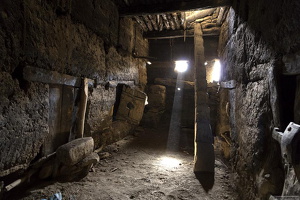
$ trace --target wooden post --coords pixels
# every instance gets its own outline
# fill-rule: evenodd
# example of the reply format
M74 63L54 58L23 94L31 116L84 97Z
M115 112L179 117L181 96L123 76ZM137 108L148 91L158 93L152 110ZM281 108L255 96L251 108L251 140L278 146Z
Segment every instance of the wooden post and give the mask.
M88 80L89 79L85 78L83 79L82 80L81 86L79 90L80 91L75 91L75 97L76 95L73 109L73 113L72 126L70 132L69 141L71 141L77 138L82 138L84 135L84 130L85 116L87 103L88 97Z
M210 124L210 111L208 105L206 73L206 69L204 65L205 60L204 56L203 35L201 26L198 22L194 26L194 52L195 86L195 135L194 142L195 146L194 161L194 172L196 176L200 182L202 186L206 191L210 190L213 186L214 182L214 172L215 158L213 144L213 138L211 129Z
M78 114L78 128L76 134L76 138L82 138L84 134L84 130L85 116L87 103L88 97L88 79L86 78L85 77L82 81L82 85L80 95L80 100Z

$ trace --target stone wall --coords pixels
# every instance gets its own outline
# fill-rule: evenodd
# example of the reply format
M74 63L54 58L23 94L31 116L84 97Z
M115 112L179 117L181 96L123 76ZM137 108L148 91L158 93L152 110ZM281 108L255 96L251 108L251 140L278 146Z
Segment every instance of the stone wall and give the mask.
M234 170L238 173L237 180L243 199L254 199L256 198L267 199L270 194L275 195L280 195L282 191L284 180L284 174L279 145L275 140L273 140L271 135L273 127L279 127L284 131L286 124L286 120L293 121L293 111L289 112L283 112L289 103L283 100L282 96L286 96L282 91L290 90L288 99L291 99L291 104L300 100L294 98L293 83L285 83L288 78L281 74L284 66L282 59L284 55L297 53L300 49L300 40L299 36L300 26L300 3L296 1L282 1L278 0L274 1L269 0L265 1L234 1L233 6L228 13L227 19L223 25L219 42L219 54L223 69L223 81L235 80L237 84L235 88L227 91L228 93L230 124L230 136L233 142L232 147L231 158ZM222 98L221 105L226 105L226 99Z
M11 1L5 0L0 2L0 63L0 176L0 178L16 171L26 169L33 160L40 158L44 143L49 134L49 115L51 107L49 100L49 84L24 80L22 72L25 66L31 66L77 77L86 77L93 80L97 86L89 89L85 128L85 135L99 134L112 124L113 108L116 96L116 89L112 86L103 87L107 81L132 81L136 87L143 89L147 82L145 60L132 57L131 51L135 50L144 56L148 55L148 41L142 38L142 32L131 19L122 18L120 22L116 5L110 0L88 2L77 0L38 1L24 0Z

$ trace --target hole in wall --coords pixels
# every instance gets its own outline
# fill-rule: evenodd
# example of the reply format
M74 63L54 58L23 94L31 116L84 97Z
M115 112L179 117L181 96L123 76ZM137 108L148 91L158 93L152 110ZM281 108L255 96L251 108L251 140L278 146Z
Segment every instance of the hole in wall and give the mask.
M126 107L130 110L134 109L135 106L134 105L132 102L128 102Z
M15 69L12 74L12 78L18 80L19 86L21 89L27 93L30 86L30 83L28 81L24 80L23 75L23 70L24 66L21 64L19 65L18 65Z
M297 87L296 80L296 76L288 76L282 75L280 78L280 85L279 91L280 109L281 116L280 118L282 127L284 130L286 126L287 127L290 122L294 122L294 108L296 93L296 85Z
M124 84L118 84L116 88L116 97L114 105L113 114L113 121L117 120L116 119L117 112L120 104L122 91L124 86L127 86Z

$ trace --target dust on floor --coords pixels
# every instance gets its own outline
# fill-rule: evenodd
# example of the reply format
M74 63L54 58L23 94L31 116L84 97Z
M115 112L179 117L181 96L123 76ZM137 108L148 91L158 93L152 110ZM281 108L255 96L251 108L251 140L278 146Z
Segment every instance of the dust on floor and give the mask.
M105 153L100 154L105 157L100 161L85 178L78 182L58 183L58 182L40 186L30 189L27 194L19 199L26 200L36 200L49 197L57 192L61 192L64 200L122 200L126 199L147 200L158 199L173 200L177 199L184 200L203 200L238 199L238 195L235 191L231 175L227 167L220 158L216 158L215 171L215 183L213 189L207 193L202 188L200 184L193 174L193 155L182 147L178 152L166 153L165 149L167 136L162 130L146 129L137 136L130 136L105 148Z

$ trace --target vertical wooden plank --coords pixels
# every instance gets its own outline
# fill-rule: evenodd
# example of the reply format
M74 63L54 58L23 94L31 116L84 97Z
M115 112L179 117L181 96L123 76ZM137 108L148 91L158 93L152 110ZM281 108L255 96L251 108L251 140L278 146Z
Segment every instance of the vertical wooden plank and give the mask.
M62 86L62 90L61 107L61 125L59 134L57 134L57 139L60 145L64 144L68 142L69 135L70 133L72 117L72 113L74 97L74 91L73 87L67 86Z
M88 97L88 79L86 78L85 77L82 81L82 85L80 91L80 100L78 108L77 119L77 131L75 132L76 136L76 138L82 138L84 134L84 130L85 116L87 103Z
M213 186L214 182L214 172L215 158L213 144L213 138L210 125L210 111L207 102L207 88L206 73L206 69L204 65L205 60L204 55L203 34L200 24L196 23L194 26L194 50L195 90L195 135L194 142L195 146L194 161L194 172L197 178L200 182L202 186L206 191L210 190Z
M49 137L45 139L43 153L45 156L54 152L58 146L57 146L55 138L57 133L60 132L61 112L61 85L49 85L49 133Z
M79 107L80 95L80 88L74 88L74 96L72 104L73 105L72 110L71 126L70 131L68 142L69 140L69 142L75 139L76 138L77 124L77 119Z

